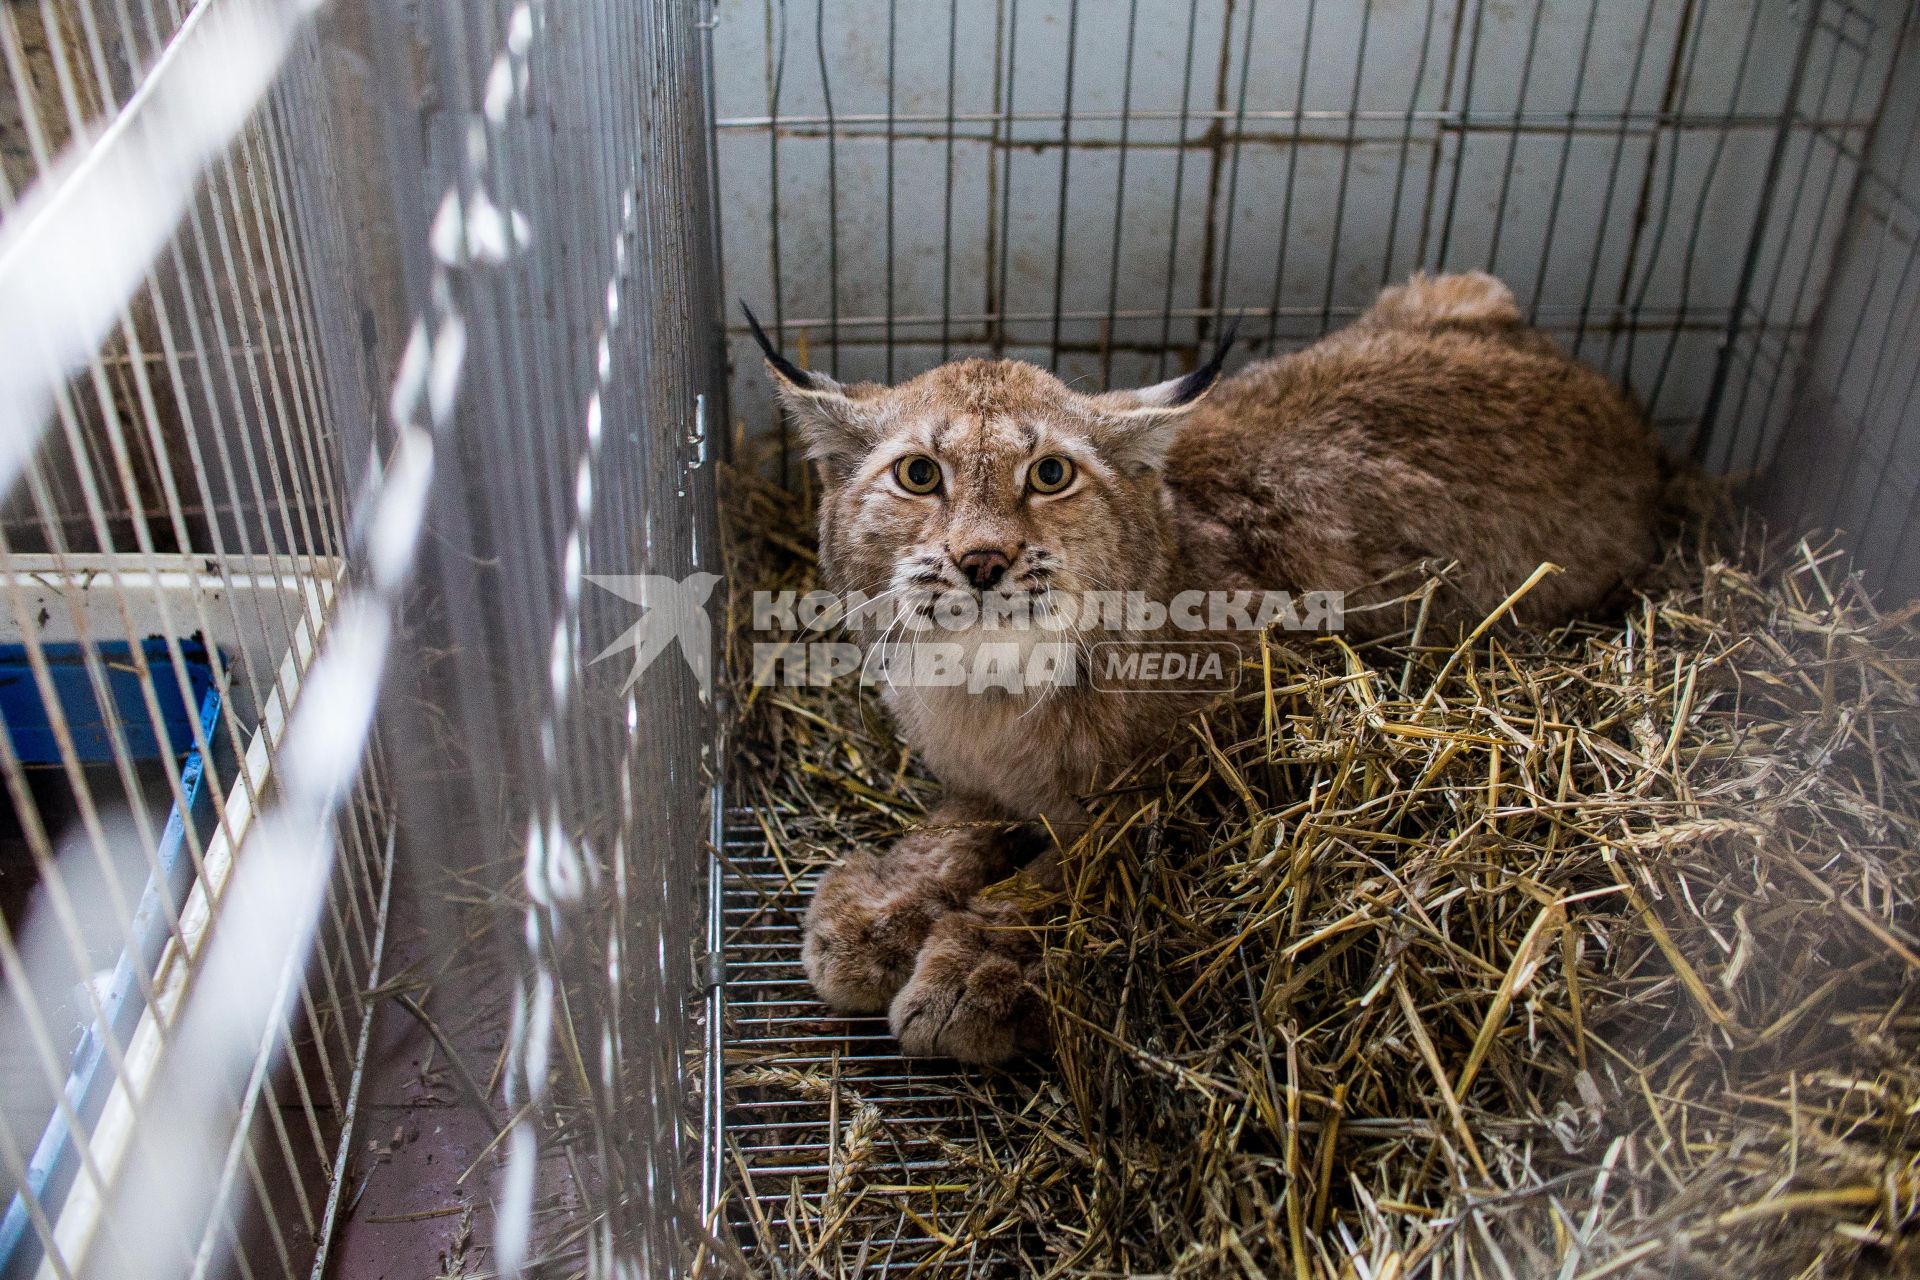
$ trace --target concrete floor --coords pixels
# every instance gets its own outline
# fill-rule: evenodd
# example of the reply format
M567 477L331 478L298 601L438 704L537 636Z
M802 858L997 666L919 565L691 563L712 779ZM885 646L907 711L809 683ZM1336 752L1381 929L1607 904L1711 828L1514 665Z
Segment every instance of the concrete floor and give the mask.
M348 1191L327 1274L337 1280L437 1280L441 1277L491 1276L492 1200L503 1145L488 1151L497 1130L465 1097L441 1050L424 1027L394 999L381 1002L375 1020L348 1176ZM503 958L488 940L450 948L447 940L465 937L468 921L431 888L397 869L384 970L389 980L409 978L426 986L412 991L483 1088L493 1084L490 1106L505 1118L497 1080L505 1038L510 985Z

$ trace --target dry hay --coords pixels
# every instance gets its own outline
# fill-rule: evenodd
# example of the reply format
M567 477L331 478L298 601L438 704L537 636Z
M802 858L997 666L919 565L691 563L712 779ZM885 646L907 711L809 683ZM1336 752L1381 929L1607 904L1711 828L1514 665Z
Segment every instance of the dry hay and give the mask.
M1467 644L1400 637L1357 651L1337 640L1271 646L1232 700L1191 721L1164 759L1144 762L1096 802L1096 829L1067 855L1070 883L1048 930L1055 1059L1024 1078L984 1074L980 1105L996 1122L956 1130L945 1148L969 1207L966 1236L1034 1239L1055 1273L1363 1277L1829 1276L1920 1272L1913 1221L1920 1184L1920 944L1913 913L1920 886L1920 634L1914 609L1878 612L1834 552L1805 542L1766 553L1748 532L1696 516L1676 525L1664 558L1625 617L1541 637L1493 627ZM852 690L737 687L737 795L770 816L796 862L889 842L933 793L889 734L875 700ZM810 582L810 537L791 499L735 478L735 588Z

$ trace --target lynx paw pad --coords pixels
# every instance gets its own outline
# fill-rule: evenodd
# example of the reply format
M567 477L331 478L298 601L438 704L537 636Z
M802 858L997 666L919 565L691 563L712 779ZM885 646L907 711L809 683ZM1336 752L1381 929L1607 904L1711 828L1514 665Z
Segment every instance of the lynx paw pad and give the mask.
M980 1064L996 1064L1046 1047L1049 1037L1044 1006L1035 980L1039 971L1030 936L1016 927L1009 929L971 911L947 915L931 931L910 979L891 1002L890 1025L908 1056L943 1056Z

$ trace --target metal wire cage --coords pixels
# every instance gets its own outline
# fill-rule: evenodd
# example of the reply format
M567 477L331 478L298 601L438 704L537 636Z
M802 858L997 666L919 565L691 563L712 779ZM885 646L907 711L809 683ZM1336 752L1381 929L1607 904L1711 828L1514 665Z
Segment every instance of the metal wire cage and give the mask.
M1147 382L1191 361L1227 316L1242 316L1241 346L1252 355L1301 346L1362 310L1379 288L1417 268L1488 268L1511 284L1532 318L1641 395L1671 449L1725 473L1763 473L1784 446L1828 458L1818 478L1792 465L1768 493L1785 516L1852 526L1872 574L1908 595L1916 585L1897 546L1912 517L1913 458L1893 443L1910 408L1914 102L1909 7L1904 4L1542 0L1519 4L1214 3L1144 0L1119 4L907 1L837 4L742 0L718 6L715 109L730 289L763 302L775 329L839 377L891 380L950 357L986 353L1025 357L1092 385ZM756 366L736 366L733 401L756 429L778 430ZM1835 419L1873 444L1832 449Z
M589 661L646 603L650 583L679 581L711 562L721 380L699 16L694 6L49 0L0 5L0 312L8 353L0 362L0 578L9 600L0 758L12 802L1 870L0 1275L19 1276L314 1275L350 1272L391 1243L352 1212L394 1144L377 1131L436 1104L395 1102L410 1067L375 1015L404 1006L432 1031L483 1123L457 1165L498 1152L500 1213L484 1230L502 1271L586 1256L598 1274L656 1273L679 1255L686 1151L677 1114L713 747L705 690L684 665L639 684L624 664ZM456 952L478 952L487 976L461 987ZM480 929L446 903L487 894ZM497 1063L483 1091L463 1062L483 1052ZM493 1164L464 1196L487 1213ZM541 1207L558 1194L574 1212L557 1228Z
M748 298L793 355L844 379L898 380L953 357L993 355L1028 359L1090 388L1154 382L1195 364L1230 317L1241 317L1238 360L1302 347L1364 310L1379 289L1417 269L1488 269L1508 281L1531 319L1638 394L1672 456L1745 480L1753 502L1784 526L1844 528L1868 580L1894 603L1920 592L1913 541L1920 481L1918 386L1920 44L1906 3L1535 0L1425 0L1421 3L959 0L734 0L717 5L714 120L729 293ZM714 922L731 974L712 1050L761 1070L829 1075L882 1114L901 1184L883 1208L866 1202L873 1271L1037 1267L1018 1238L968 1242L940 1185L951 1135L1012 1124L988 1082L896 1057L884 1018L823 1020L799 964L798 912L811 883L792 884L751 813L730 822ZM735 1087L711 1141L732 1153L725 1187L711 1191L742 1239L793 1243L765 1266L800 1265L838 1209L832 1195L847 1121L799 1092ZM808 481L749 345L733 367L733 404L789 485ZM790 920L766 909L770 885L795 909Z
M279 766L346 582L348 469L365 458L366 442L342 449L370 377L335 298L314 285L321 247L341 241L336 209L310 196L317 139L300 126L321 95L312 45L291 50L292 13L274 8L30 6L0 7L6 86L0 94L0 258L10 351L4 386L9 491L0 531L0 578L8 597L4 771L11 800L3 875L5 1124L0 1125L0 1271L8 1275L145 1274L219 1256L244 1269L310 1256L338 1206L330 1189L372 1011L361 991L378 977L393 843L379 768L329 783L332 823L288 825L318 798ZM238 53L287 70L256 112L193 108L189 78Z
M1920 57L1912 8L1895 0L1411 0L840 0L3 0L0 25L0 569L10 629L0 640L0 757L13 817L0 845L0 1276L347 1275L428 1212L357 1213L395 1119L396 1006L433 1031L434 1061L457 1064L470 1140L455 1153L493 1192L462 1191L503 1273L671 1274L750 1214L804 1216L834 1172L832 1109L741 1095L723 1070L734 1059L858 1072L914 1170L934 1170L963 1089L897 1058L874 1021L815 1035L792 920L763 909L779 864L744 811L724 809L724 762L700 662L661 662L636 613L719 568L714 473L736 425L796 488L806 480L752 357L727 366L723 295L756 303L794 356L849 378L897 379L963 354L1016 355L1093 386L1150 381L1189 364L1237 314L1243 358L1310 343L1415 267L1488 267L1510 282L1535 321L1636 390L1674 453L1750 479L1754 501L1786 523L1842 526L1885 599L1916 592ZM879 1267L920 1267L942 1223L932 1203Z

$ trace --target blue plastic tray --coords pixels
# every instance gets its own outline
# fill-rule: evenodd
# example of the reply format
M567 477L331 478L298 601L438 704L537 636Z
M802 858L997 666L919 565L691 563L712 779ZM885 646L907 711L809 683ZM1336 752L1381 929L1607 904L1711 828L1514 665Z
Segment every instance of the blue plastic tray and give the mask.
M41 646L78 759L87 764L112 761L115 725L135 761L178 758L187 813L176 805L170 813L157 849L158 870L149 879L135 910L129 937L100 1001L114 1040L124 1045L145 1008L136 972L153 973L170 933L168 922L185 901L195 871L185 845L188 822L202 835L212 829L211 814L219 799L205 783L205 762L195 744L192 721L199 720L202 740L217 748L221 697L208 651L197 639L180 642L194 705L188 710L164 638L153 637L141 643L161 717L157 726L151 718L131 647L122 641L98 644L114 718L104 715L79 643L60 643ZM29 764L57 764L64 758L23 645L0 645L0 717L19 758ZM28 1162L26 1182L48 1214L57 1216L78 1169L78 1156L66 1118L56 1109ZM75 1114L90 1127L101 1113L115 1077L105 1065L101 1027L86 1027L74 1049L64 1093ZM22 1198L17 1193L0 1220L0 1280L33 1275L40 1259L40 1244Z
M194 641L181 642L193 696L191 707L183 700L165 640L154 636L141 644L160 711L160 725L153 724L143 692L143 683L130 646L122 641L94 645L104 668L106 694L124 734L128 753L136 762L183 755L194 747L191 725L215 680L204 646ZM58 764L64 759L59 740L23 644L0 645L0 715L20 761L30 764ZM113 761L113 725L103 710L79 643L55 643L42 646L52 683L80 762L102 763Z

